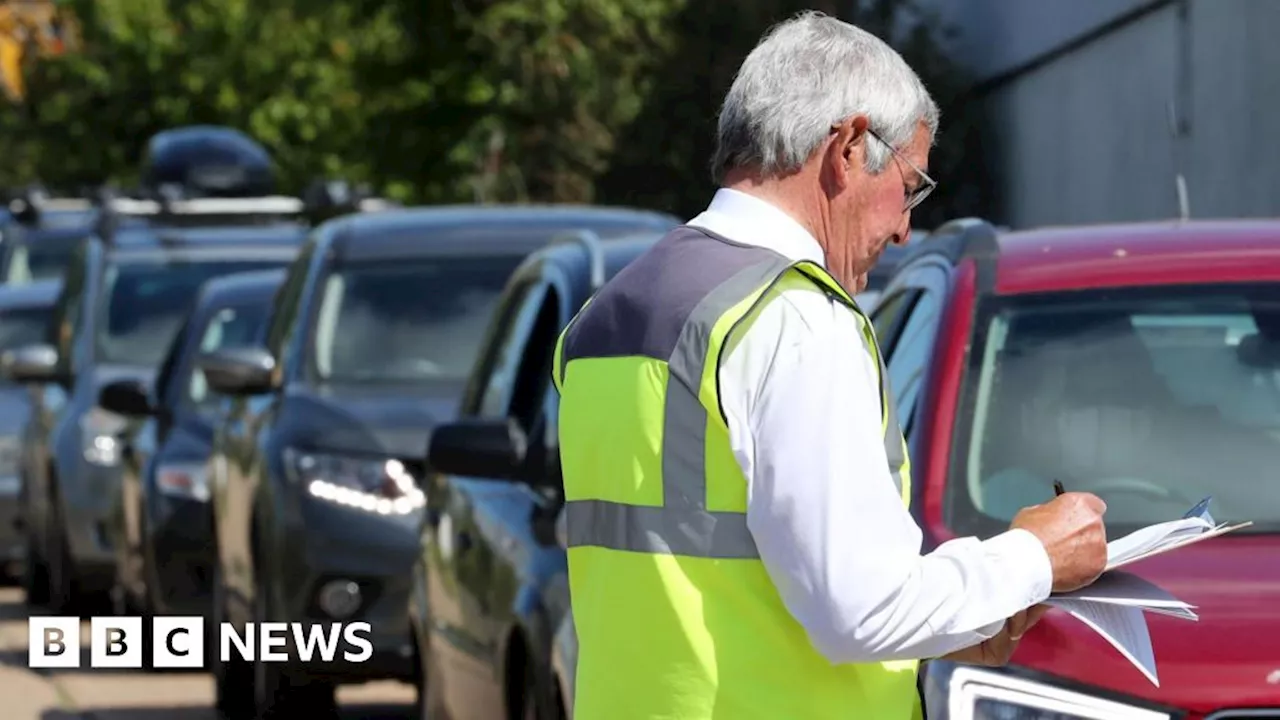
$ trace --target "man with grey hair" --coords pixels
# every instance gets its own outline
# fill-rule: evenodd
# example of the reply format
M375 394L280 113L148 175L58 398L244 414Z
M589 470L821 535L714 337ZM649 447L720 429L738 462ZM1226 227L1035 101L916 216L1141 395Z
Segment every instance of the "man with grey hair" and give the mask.
M1106 562L1103 503L1093 495L1070 493L1019 512L1008 531L984 541L962 537L922 554L922 533L909 514L910 468L873 329L852 298L886 245L908 237L911 210L936 186L925 170L939 112L919 78L890 46L852 25L810 11L774 27L745 59L723 105L714 170L720 189L705 212L673 231L611 280L570 323L557 344L553 373L560 395L559 432L566 505L570 584L579 648L575 704L576 719L910 718L920 712L916 683L917 660L944 656L970 663L1003 664L1052 591L1078 588L1098 577Z

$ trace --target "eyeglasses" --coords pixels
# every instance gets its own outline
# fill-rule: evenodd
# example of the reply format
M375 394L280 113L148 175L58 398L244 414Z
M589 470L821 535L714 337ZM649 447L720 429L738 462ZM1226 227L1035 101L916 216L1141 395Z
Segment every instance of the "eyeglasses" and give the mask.
M913 189L907 188L904 182L904 213L912 210L927 198L937 188L937 182L916 165L909 160L892 145L885 140L875 131L868 128L867 133L887 147L894 157L906 165L918 175L921 181L919 185ZM839 129L838 124L832 130Z

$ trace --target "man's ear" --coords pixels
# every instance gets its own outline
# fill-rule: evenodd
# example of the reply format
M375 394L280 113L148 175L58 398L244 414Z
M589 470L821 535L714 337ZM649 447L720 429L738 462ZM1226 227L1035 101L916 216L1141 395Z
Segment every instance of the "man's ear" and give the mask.
M869 122L867 116L859 114L845 120L835 127L835 136L828 147L827 163L838 186L842 189L850 183L854 167L865 164Z

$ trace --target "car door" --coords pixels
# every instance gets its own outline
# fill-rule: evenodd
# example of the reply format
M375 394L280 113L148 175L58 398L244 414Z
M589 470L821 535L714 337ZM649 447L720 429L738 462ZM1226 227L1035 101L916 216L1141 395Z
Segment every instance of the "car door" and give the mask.
M427 515L436 535L435 551L428 554L427 584L432 652L439 663L442 699L451 720L503 717L503 696L496 680L490 628L495 589L491 582L495 553L503 550L484 543L506 545L492 523L492 513L477 515L476 503L504 504L498 495L511 492L510 484L472 477L436 476L428 496L436 507ZM496 316L495 330L477 365L476 380L464 400L464 408L472 417L506 418L518 391L525 349L548 295L548 282L536 273L517 283Z

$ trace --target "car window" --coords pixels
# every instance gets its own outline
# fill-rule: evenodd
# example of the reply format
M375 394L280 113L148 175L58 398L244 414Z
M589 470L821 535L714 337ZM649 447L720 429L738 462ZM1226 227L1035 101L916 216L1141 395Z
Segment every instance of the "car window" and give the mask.
M318 380L351 383L461 383L470 375L487 323L513 270L524 259L522 254L422 258L418 260L371 260L334 266L323 284L314 335L312 366Z
M892 357L893 343L895 336L895 331L899 326L899 321L907 315L919 294L918 290L906 288L897 291L892 295L883 299L875 308L870 316L881 351L888 357Z
M537 279L516 292L512 303L507 306L506 315L502 317L485 362L488 370L477 404L478 417L493 419L508 417L515 381L520 368L526 343L538 318L549 291L548 283Z
M268 307L261 303L243 303L221 309L211 318L202 335L196 353L203 354L226 348L251 346L256 342L266 321ZM193 366L187 383L186 400L195 409L207 409L216 403L217 398L211 395L207 381L202 370Z
M213 278L233 273L276 268L284 263L279 260L212 259L189 260L155 256L151 257L115 261L107 268L102 296L101 321L97 327L97 349L101 361L155 367L161 362L204 282Z
M887 366L891 389L895 400L899 422L904 432L908 433L913 421L915 407L933 349L941 313L943 295L938 289L922 291L912 305L911 311L892 340L892 350L888 354Z
M284 346L289 338L298 313L302 295L310 270L314 245L308 242L289 266L284 281L277 291L272 303L275 310L265 337L266 348L276 360L278 367L281 363Z
M1280 502L1271 473L1280 461L1280 294L1274 289L1236 286L1095 293L1083 292L1007 301L979 322L986 336L974 350L981 357L970 407L962 411L970 427L961 444L968 460L953 470L956 522L966 531L1003 527L1021 506L1038 503L1052 496L1052 480L1060 480L1070 489L1096 493L1107 503L1108 530L1118 532L1177 517L1205 496L1213 495L1212 513L1218 520L1253 520L1258 530L1280 531Z
M508 415L520 422L525 431L532 431L548 393L552 389L551 368L554 357L554 350L560 329L560 307L557 291L549 286L540 303L523 351L519 366L516 373Z

